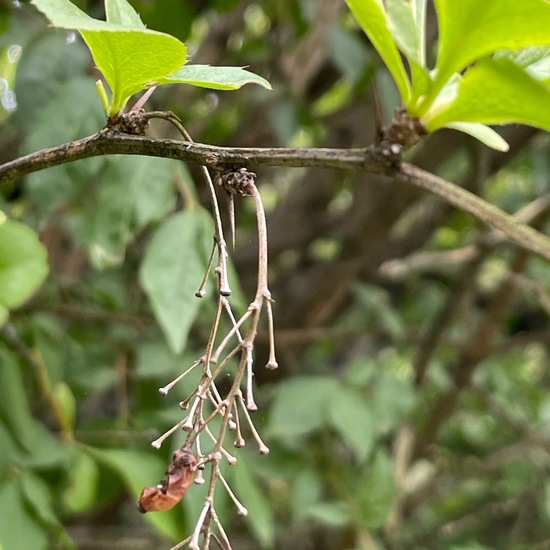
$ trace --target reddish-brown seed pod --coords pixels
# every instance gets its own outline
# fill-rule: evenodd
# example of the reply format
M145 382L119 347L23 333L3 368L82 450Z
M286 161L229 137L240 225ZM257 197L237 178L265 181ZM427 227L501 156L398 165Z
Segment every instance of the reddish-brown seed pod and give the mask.
M160 484L155 487L145 487L142 491L140 498L137 504L138 510L143 513L157 511L163 511L173 508L184 496L188 488L192 484L197 467L197 459L187 450L181 449L174 452L172 461L166 473L166 477Z

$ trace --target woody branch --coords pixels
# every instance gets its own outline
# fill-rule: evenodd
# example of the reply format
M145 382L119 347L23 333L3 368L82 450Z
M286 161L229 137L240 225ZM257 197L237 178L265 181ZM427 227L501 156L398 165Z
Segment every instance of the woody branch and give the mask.
M218 169L230 166L246 166L252 169L259 166L309 167L351 169L392 176L403 182L429 192L446 202L470 214L486 225L503 233L510 242L550 260L550 239L522 223L512 216L457 185L406 162L388 163L375 146L346 149L324 148L237 148L212 146L183 140L161 139L103 130L88 137L24 156L0 166L0 187L27 174L47 168L82 159L111 154L124 154L154 156L192 162Z

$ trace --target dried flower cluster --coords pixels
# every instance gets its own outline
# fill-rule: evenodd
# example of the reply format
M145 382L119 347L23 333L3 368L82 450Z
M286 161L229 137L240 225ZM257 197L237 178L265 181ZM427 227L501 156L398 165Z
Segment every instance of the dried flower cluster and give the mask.
M172 549L188 546L191 550L208 549L213 539L221 548L230 549L231 545L215 511L214 495L218 481L222 484L235 504L240 515L247 515L247 510L237 499L221 472L220 462L225 459L231 465L238 459L224 447L227 432L234 433L234 447L245 446L245 434L250 433L258 445L261 455L270 451L261 438L249 413L257 410L253 392L254 344L263 307L267 312L270 349L267 368L277 368L274 346L272 300L268 285L267 229L264 208L255 183L255 174L242 167L221 171L218 180L232 201L234 196L251 196L255 204L259 242L257 287L255 297L239 320L234 315L229 298L231 294L227 270L227 247L213 181L207 167L201 167L211 195L215 225L214 244L205 276L196 295L202 298L206 293L206 283L217 255L217 264L214 270L218 279L218 291L216 312L204 353L188 369L167 385L159 389L164 396L180 381L197 368L202 370L199 384L179 406L188 413L183 419L151 444L157 448L173 433L181 429L187 432L185 443L175 454L164 481L156 487L145 488L139 505L143 512L164 509L176 499L181 500L194 476L195 483L204 484L203 470L210 465L209 483L203 508L192 535ZM151 113L143 113L146 118L163 118L173 124L188 141L193 142L179 121L172 113ZM223 396L216 381L237 362L229 390ZM221 320L224 315L229 319L231 328L221 335ZM215 431L211 428L213 419L219 419ZM202 448L210 447L214 448L206 455ZM153 503L151 509L147 509L147 502Z

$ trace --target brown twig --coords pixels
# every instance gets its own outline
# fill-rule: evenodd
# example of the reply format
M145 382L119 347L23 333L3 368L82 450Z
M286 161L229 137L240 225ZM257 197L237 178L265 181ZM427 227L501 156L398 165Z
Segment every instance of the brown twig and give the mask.
M170 383L158 390L165 396L175 384L201 365L202 374L198 387L179 405L188 411L187 416L154 441L152 445L158 449L168 437L181 428L188 433L183 449L196 448L199 462L199 473L196 482L203 483L202 469L207 462L211 463L210 478L203 508L192 535L186 542L191 550L199 550L201 536L204 550L209 549L212 539L222 548L232 548L216 513L214 502L215 491L218 480L222 483L235 503L240 514L244 515L248 512L231 490L220 470L220 461L224 458L232 465L238 460L224 448L225 435L228 430L236 430L235 447L244 446L240 417L242 413L262 454L270 452L262 440L251 419L249 411L257 409L252 393L253 365L253 351L260 315L265 302L267 308L270 348L268 367L274 368L278 365L275 358L273 318L268 280L267 231L264 207L254 181L255 175L243 168L236 171L223 172L220 182L231 195L253 196L256 211L259 243L258 254L258 277L256 294L244 314L238 320L234 315L227 297L231 294L227 271L227 253L220 213L213 182L207 167L201 166L211 197L215 228L215 243L205 276L197 293L198 298L204 296L206 280L211 269L215 250L218 252L218 264L214 271L218 276L217 307L204 355ZM231 360L240 353L240 360L234 373L231 387L223 399L216 385L216 380L221 373L227 370ZM141 113L146 122L154 117L163 119L175 126L190 145L193 141L179 120L173 113ZM216 347L223 312L229 317L231 325L226 335ZM202 435L214 443L213 451L206 456L202 452ZM211 422L220 416L222 421L216 429L216 436L210 429ZM246 377L247 401L245 406L240 385ZM235 339L238 345L228 347L229 342ZM142 122L136 120L139 127L144 126ZM139 113L133 113L134 118L139 118Z
M393 175L400 181L428 191L448 203L455 206L472 215L486 225L503 233L510 241L543 257L550 260L550 239L520 222L493 205L462 188L450 182L405 162L391 164L374 146L354 149L310 148L235 148L219 147L186 141L154 138L113 132L107 128L91 136L24 156L0 166L0 185L4 185L27 174L50 167L81 159L110 154L124 154L154 156L189 161L219 169L229 166L276 166L354 169L379 174Z

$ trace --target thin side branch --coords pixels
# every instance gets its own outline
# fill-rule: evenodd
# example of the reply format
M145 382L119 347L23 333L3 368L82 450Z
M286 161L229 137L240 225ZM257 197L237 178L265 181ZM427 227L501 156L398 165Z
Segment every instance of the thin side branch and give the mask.
M154 156L189 161L219 169L225 166L245 166L252 168L259 166L312 167L364 170L371 173L384 174L396 177L401 181L430 192L446 202L472 215L484 224L503 233L512 243L550 260L550 239L522 223L503 211L466 190L450 182L408 163L397 163L393 166L377 152L375 147L347 149L317 148L239 148L219 147L182 140L160 139L103 130L92 136L24 156L0 166L0 186L30 173L77 160L111 154L124 154Z

